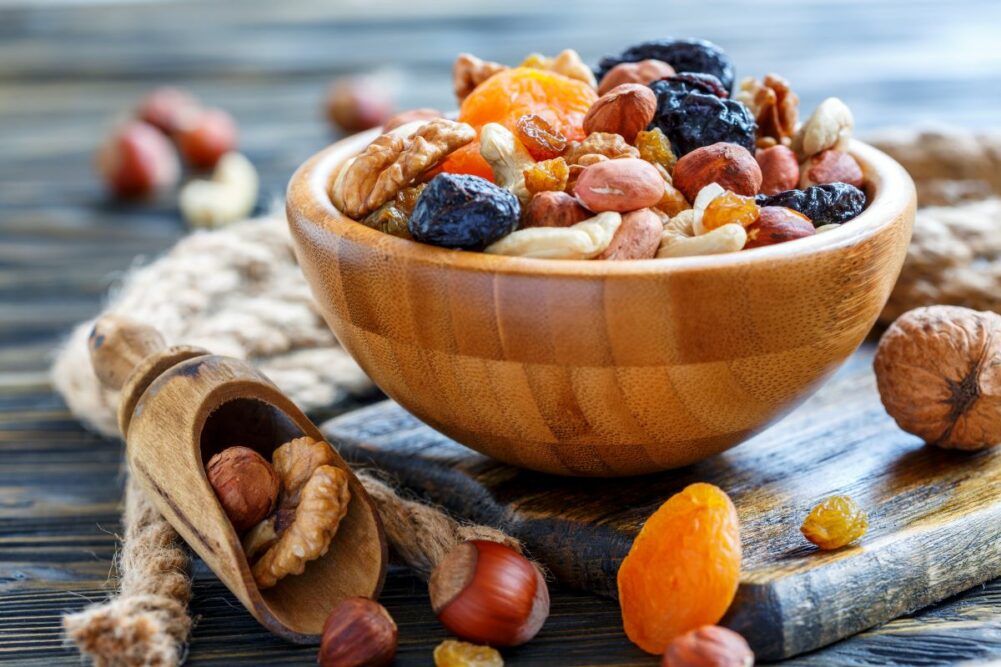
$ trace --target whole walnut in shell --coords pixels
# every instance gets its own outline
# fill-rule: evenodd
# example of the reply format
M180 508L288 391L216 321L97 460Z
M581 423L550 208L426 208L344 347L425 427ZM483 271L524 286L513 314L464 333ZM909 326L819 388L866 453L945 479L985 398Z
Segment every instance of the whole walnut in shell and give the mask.
M983 449L1001 442L1001 315L953 306L932 306L908 311L893 323L880 340L874 363L878 388L885 408L901 428L943 448L971 450Z

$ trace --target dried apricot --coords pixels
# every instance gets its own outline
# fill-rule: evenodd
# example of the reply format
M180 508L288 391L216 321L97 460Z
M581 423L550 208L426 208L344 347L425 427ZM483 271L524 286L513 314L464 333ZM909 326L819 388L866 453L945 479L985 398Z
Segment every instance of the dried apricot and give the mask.
M504 662L499 652L494 648L487 646L482 646L450 639L446 639L434 649L433 655L435 667L503 667Z
M528 150L532 157L538 160L547 160L557 157L563 153L567 144L566 138L542 117L536 114L526 114L518 119L514 133Z
M597 98L596 91L585 83L553 72L525 67L517 67L497 73L481 84L462 101L457 119L473 126L477 131L489 122L499 122L515 133L518 120L526 115L537 115L569 142L584 140L583 120L588 110ZM452 153L443 165L444 171L477 175L492 181L492 171L479 153L479 142L475 141Z
M704 233L731 223L736 223L746 228L756 222L759 216L759 208L755 201L754 197L744 197L731 192L727 191L711 201L704 211L702 219L702 228Z
M528 191L533 194L546 191L563 191L567 186L569 175L569 168L563 158L559 157L552 159L538 162L524 170L525 185Z
M855 541L864 535L868 527L868 516L849 496L837 495L823 500L814 507L803 522L800 530L808 540L824 550L836 549Z
M736 592L740 576L741 548L739 522L734 505L722 490L710 484L695 483L671 497L647 520L618 571L618 590L625 631L629 639L648 652L660 655L674 638L698 627L716 623L724 615Z

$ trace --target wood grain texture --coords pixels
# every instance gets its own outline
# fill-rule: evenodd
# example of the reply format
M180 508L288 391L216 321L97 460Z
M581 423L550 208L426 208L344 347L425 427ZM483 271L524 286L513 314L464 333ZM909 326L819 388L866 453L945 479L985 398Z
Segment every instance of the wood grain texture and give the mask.
M323 428L349 461L381 467L408 487L468 520L494 525L520 537L561 582L610 597L616 596L616 573L642 523L669 496L697 480L717 484L732 496L741 520L744 555L740 588L724 623L743 633L761 659L778 659L806 652L945 598L1001 574L1001 448L971 455L922 446L914 437L900 431L881 408L870 366L873 346L858 352L846 369L796 412L753 440L726 453L681 470L629 480L580 480L541 475L507 466L474 453L420 423L393 402L380 403L333 420ZM832 552L818 551L797 530L812 504L837 492L849 494L871 513L869 533L856 545Z
M136 257L150 257L169 247L184 231L172 195L144 205L109 201L91 171L92 150L113 119L156 83L188 85L208 103L225 107L239 119L243 149L261 172L263 206L283 192L294 167L335 137L318 111L330 77L355 70L390 66L401 108L454 105L448 71L456 52L465 50L501 62L518 62L528 51L576 47L589 62L638 40L671 34L704 36L725 46L735 59L740 76L775 71L790 77L807 110L829 94L849 103L862 130L931 120L994 127L1001 104L1001 53L994 47L1001 6L994 0L916 0L904 3L893 0L755 3L753 13L741 0L656 2L640 0L576 2L573 7L534 1L413 3L402 0L350 4L311 1L227 4L184 0L168 3L20 3L15 0L0 8L0 373L0 663L21 665L79 665L79 658L61 639L59 617L105 597L119 526L122 444L85 432L51 390L46 373L54 347L73 324L98 312L104 295ZM947 601L784 664L798 666L943 665L1001 657L1001 579ZM553 585L553 614L537 640L504 656L511 665L656 665L624 638L614 602ZM193 612L197 615L187 665L312 665L315 649L287 643L264 631L214 574L196 560ZM400 667L427 666L432 647L446 636L431 614L422 583L402 569L393 568L380 598L400 624ZM330 406L337 413L352 405Z
M910 178L894 161L857 141L851 149L864 169L871 203L861 215L834 231L789 243L717 256L606 262L516 258L444 249L386 235L344 217L330 202L329 188L338 167L379 134L377 130L336 144L308 160L291 179L287 202L288 218L299 261L327 323L340 341L380 389L426 423L467 446L514 465L555 474L603 477L646 473L690 464L742 442L800 403L854 351L877 318L900 271L913 223L915 196Z

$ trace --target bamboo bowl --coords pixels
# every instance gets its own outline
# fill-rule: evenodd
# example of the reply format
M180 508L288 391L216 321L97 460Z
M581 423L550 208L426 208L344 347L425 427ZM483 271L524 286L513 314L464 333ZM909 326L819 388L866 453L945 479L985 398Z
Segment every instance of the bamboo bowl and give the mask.
M555 474L583 476L635 475L681 466L709 457L752 437L806 399L860 344L880 313L898 276L910 237L915 209L915 190L905 170L884 154L858 141L850 148L865 172L870 204L864 214L836 230L805 239L721 256L625 261L561 261L506 257L438 248L386 235L344 217L330 202L327 189L338 167L370 142L378 130L339 141L311 158L298 169L288 186L287 213L298 259L326 320L340 342L384 392L433 428L480 452L515 465Z

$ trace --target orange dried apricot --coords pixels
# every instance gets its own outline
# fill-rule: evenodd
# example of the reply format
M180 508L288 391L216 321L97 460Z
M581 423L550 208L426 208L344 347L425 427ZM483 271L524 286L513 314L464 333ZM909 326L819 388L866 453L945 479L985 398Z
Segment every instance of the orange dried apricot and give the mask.
M706 208L703 214L702 223L703 229L707 232L731 223L737 223L746 228L759 219L759 208L755 201L754 197L745 197L726 190L726 192L712 200Z
M807 516L801 527L801 531L808 540L824 550L836 549L851 543L864 535L868 528L868 516L849 496L837 495L825 499L816 505Z
M553 72L525 67L516 67L497 73L481 84L462 101L457 120L472 125L477 131L489 122L498 122L516 133L518 120L526 115L537 115L568 142L584 140L583 120L588 110L597 98L595 90L584 83ZM443 166L445 172L474 174L493 181L491 168L479 154L479 141L474 141L449 155Z
M625 631L630 640L647 652L659 655L673 639L698 627L717 623L727 610L737 590L742 555L739 522L735 508L726 493L712 484L696 483L675 494L650 516L636 538L618 573L618 591Z

